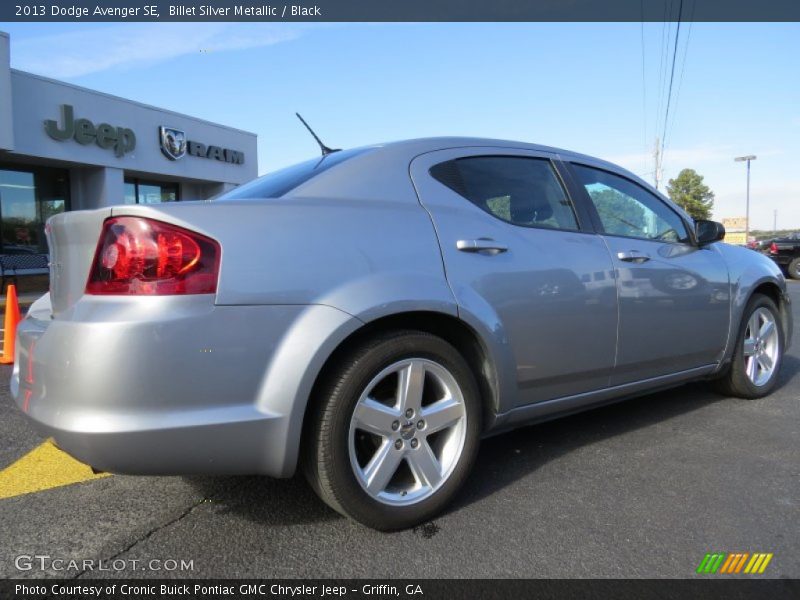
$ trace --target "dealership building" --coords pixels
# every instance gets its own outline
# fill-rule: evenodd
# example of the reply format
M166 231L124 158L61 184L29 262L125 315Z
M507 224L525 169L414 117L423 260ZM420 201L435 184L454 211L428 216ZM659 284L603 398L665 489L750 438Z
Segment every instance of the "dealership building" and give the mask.
M64 211L136 203L156 203L209 198L257 176L257 140L255 134L10 68L10 40L7 34L0 32L0 256L46 254L44 223L50 215Z

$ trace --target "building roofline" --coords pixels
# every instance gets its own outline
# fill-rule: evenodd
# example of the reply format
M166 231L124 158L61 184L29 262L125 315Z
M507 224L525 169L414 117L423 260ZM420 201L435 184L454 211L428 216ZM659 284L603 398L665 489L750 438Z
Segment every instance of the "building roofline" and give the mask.
M60 80L24 71L12 68L10 73L29 77L50 83L67 87L92 94L105 97L113 100L126 103L167 114L173 115L208 125L251 136L257 137L256 133L221 124L168 109L163 108L108 93L77 85ZM9 36L0 30L0 35Z

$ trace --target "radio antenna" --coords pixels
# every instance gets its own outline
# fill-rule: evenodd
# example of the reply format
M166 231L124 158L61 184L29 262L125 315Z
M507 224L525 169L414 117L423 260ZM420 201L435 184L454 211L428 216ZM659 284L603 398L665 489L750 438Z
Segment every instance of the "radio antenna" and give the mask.
M298 118L308 130L320 147L323 157L324 157L332 153L340 151L342 149L334 149L330 148L324 144L300 114L296 112L295 114Z

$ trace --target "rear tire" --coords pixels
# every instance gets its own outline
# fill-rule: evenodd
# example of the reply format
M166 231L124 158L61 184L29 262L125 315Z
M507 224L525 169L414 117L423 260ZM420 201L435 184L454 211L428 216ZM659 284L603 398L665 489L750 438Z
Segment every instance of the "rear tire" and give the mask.
M800 258L794 258L789 264L787 268L787 272L790 278L795 279L800 279Z
M324 502L342 514L378 530L396 530L416 525L432 518L450 502L468 477L477 454L482 427L480 398L477 384L468 364L456 349L441 338L418 331L397 331L385 333L363 343L348 352L318 388L308 416L302 465L308 481Z
M744 312L729 370L724 376L715 382L717 390L724 395L748 399L760 398L769 394L775 387L782 362L784 347L784 330L780 311L770 298L757 293L750 300Z

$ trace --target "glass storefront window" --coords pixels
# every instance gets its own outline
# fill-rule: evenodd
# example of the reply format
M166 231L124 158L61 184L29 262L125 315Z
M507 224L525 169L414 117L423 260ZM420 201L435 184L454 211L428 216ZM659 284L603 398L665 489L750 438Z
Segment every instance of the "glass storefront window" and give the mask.
M136 188L136 184L132 182L126 180L124 184L124 204L137 204Z
M150 204L166 202L173 202L178 200L178 184L163 182L162 183L132 179L126 179L124 188L125 204Z
M67 210L69 185L67 172L59 169L39 168L28 170L20 170L10 167L0 167L0 254L30 254L47 253L47 245L44 233L44 224L49 217Z

